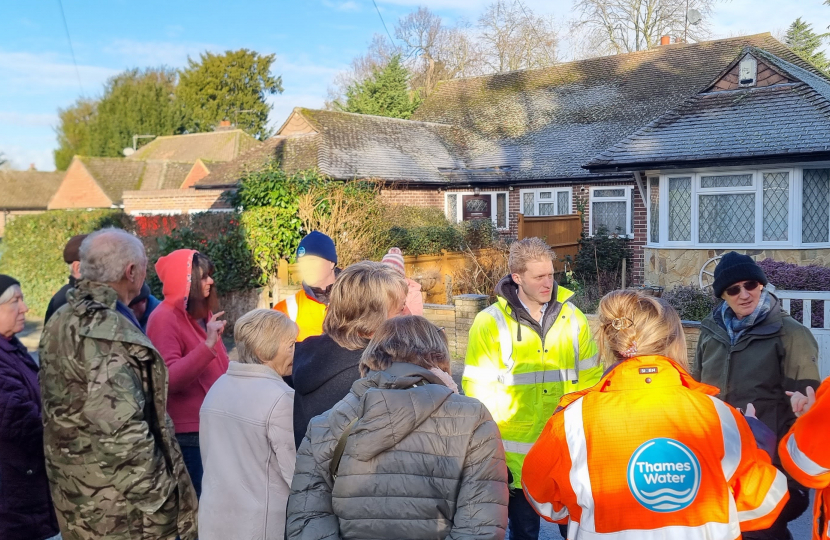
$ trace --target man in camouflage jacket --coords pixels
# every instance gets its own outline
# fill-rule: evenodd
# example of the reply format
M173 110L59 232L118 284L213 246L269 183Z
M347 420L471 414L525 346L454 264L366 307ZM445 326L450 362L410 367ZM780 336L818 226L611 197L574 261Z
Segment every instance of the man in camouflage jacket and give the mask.
M63 540L122 539L170 539L193 540L196 536L196 496L176 441L172 422L166 411L168 376L163 360L150 341L125 313L123 307L129 300L123 286L82 279L67 295L68 303L55 314L45 327L40 344L40 384L42 389L45 451L49 479ZM146 270L146 257L143 268L130 274L129 264L124 279L140 279L139 290ZM121 234L105 232L118 241L126 241ZM102 244L112 243L112 239L99 239Z

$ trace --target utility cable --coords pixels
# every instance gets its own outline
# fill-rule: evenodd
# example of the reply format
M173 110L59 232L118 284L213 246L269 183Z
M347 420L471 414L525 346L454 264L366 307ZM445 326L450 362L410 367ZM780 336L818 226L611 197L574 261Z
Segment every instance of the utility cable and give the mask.
M380 19L385 30L390 40L391 45L397 49L395 45L395 41L392 37L384 20L377 4L376 0L372 0Z
M81 91L81 95L84 96L85 92L82 84L80 75L74 51L74 48L71 39L65 14L64 9L62 5L62 0L58 0L61 15L70 51L76 74Z

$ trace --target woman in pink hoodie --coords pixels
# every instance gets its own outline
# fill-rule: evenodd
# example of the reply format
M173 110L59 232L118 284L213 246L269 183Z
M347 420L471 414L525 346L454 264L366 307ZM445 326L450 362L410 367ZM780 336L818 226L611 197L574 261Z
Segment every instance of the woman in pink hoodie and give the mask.
M217 303L217 295L213 278L214 266L208 258L195 250L181 249L159 259L154 268L163 284L164 299L151 315L147 325L147 334L167 365L169 373L168 411L174 423L176 435L182 450L184 460L197 494L201 495L202 465L199 444L199 411L208 391L217 379L226 372L229 364L228 355L221 338L226 322L217 319L225 312L214 313Z

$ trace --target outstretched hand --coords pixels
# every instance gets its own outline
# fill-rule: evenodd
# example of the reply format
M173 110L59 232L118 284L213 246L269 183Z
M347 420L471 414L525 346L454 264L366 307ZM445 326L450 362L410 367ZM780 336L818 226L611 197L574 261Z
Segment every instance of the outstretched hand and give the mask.
M213 348L224 331L227 321L217 319L224 314L224 311L222 311L211 315L206 324L206 333L207 335L205 343L209 348Z
M795 392L786 392L787 395L790 396L792 408L796 416L799 417L808 412L815 402L816 398L815 391L813 388L808 386L806 389L806 396L797 391Z

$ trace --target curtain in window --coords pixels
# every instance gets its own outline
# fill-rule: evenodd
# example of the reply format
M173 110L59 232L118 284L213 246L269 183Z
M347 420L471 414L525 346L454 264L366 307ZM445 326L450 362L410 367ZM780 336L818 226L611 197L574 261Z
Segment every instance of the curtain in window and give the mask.
M691 177L680 177L676 178L669 178L669 191L668 202L669 222L668 241L691 241L691 214L692 210L691 187Z
M803 174L802 230L802 243L810 243L827 242L830 238L830 169L804 169Z
M659 177L652 177L648 179L649 190L648 188L649 206L649 241L653 243L660 243L659 218Z
M785 172L763 173L763 241L788 241L789 204L789 173Z
M699 243L755 243L755 194L699 195Z
M591 210L593 215L592 219L593 229L592 234L595 234L602 227L606 228L610 234L625 235L627 231L626 226L626 221L627 215L626 209L627 203L623 201L594 201Z

